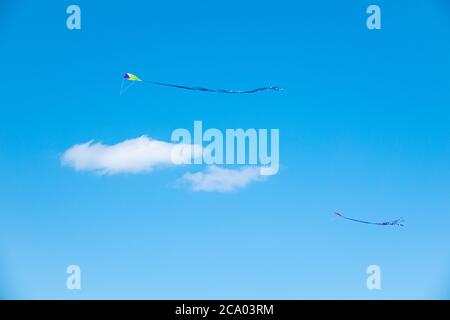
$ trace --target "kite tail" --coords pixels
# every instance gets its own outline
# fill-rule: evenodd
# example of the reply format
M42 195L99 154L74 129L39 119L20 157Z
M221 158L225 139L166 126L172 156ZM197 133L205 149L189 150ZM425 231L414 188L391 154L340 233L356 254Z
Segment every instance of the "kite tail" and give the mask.
M356 222L360 223L376 225L383 226L399 226L403 227L404 225L404 219L402 218L396 220L384 222L372 222L360 220L355 219L347 217L342 214L338 212L335 212L336 215L342 218L347 220Z
M214 89L202 87L194 86L186 86L174 84L165 83L157 82L150 82L144 81L135 75L130 73L127 73L123 76L120 94L122 94L132 86L136 82L146 83L154 85L165 86L187 90L209 92L221 93L238 94L247 94L254 93L260 91L270 90L279 91L283 90L283 88L274 86L265 86L250 90L234 90ZM129 81L132 83L129 85L124 85L125 81Z
M155 85L172 87L177 88L188 90L197 91L212 92L219 93L240 94L245 94L254 93L260 91L270 90L279 91L283 90L283 88L274 86L267 86L254 89L250 90L234 90L214 89L208 88L195 86L195 87L184 86L180 85L164 83L156 82L146 82Z
M394 221L381 223L381 225L386 225L399 226L403 227L404 225L405 220L402 218L395 220Z

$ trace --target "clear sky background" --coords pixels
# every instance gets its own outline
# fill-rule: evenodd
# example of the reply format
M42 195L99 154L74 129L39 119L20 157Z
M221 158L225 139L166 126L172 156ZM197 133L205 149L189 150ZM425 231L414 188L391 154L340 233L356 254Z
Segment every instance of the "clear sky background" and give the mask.
M2 1L0 7L0 57L2 73L0 91L0 296L4 298L140 298L183 299L210 298L315 298L336 299L449 298L450 272L450 138L450 5L445 0L387 1L154 1ZM232 192L197 192L175 184L187 168L167 168L144 174L98 175L61 166L60 157L72 145L92 140L113 144L145 134L156 139L168 141L174 128L192 129L194 120L202 120L205 128L280 128L280 173ZM244 89L264 85L284 86L284 92L264 92L252 95L224 95L148 86L136 86L120 97L118 93L123 72L132 72L147 80L223 88ZM403 217L407 221L404 228L363 225L333 218L335 209L360 220L383 221ZM366 7L373 2L382 8L382 30L372 32L366 28ZM82 271L82 290L73 292L66 288L66 266L78 264ZM82 9L82 31L66 29L66 7L77 3ZM366 268L375 263L382 270L382 290L366 289Z

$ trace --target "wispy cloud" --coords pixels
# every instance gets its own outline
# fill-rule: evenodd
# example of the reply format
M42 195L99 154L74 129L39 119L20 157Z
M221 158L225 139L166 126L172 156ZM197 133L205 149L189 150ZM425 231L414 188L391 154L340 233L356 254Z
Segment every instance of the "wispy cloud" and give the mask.
M137 138L123 141L114 145L107 145L90 141L86 143L76 145L65 151L61 159L62 164L73 168L78 171L93 171L102 174L133 173L147 172L159 166L171 165L190 162L191 156L191 151L195 158L202 155L202 148L199 146L184 144L175 144L162 141L154 140L146 136L142 136Z
M62 165L70 167L78 171L89 171L105 175L110 175L122 173L143 173L151 171L157 167L167 166L186 163L188 165L193 158L202 157L203 148L197 145L171 143L152 139L145 135L137 138L125 140L116 144L110 145L92 141L75 145L64 152L61 158ZM204 171L184 174L179 181L187 185L194 191L221 192L228 192L243 188L252 182L264 180L265 176L261 175L261 168L256 166L244 166L238 169L231 169L219 167L215 165L208 165Z
M207 191L230 192L244 187L253 182L262 180L264 177L260 175L260 168L247 166L239 169L229 169L218 167L213 165L206 168L204 172L187 173L182 177L181 182L189 184L194 191Z

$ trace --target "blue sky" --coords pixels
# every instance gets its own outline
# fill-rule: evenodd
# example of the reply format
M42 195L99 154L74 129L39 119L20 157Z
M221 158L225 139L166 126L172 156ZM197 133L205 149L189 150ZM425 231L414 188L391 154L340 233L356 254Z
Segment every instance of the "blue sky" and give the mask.
M4 298L58 298L62 299L123 298L153 299L276 298L295 299L308 298L343 299L449 298L450 157L450 8L446 1L375 1L382 9L382 30L371 31L366 28L366 9L370 1L226 1L115 2L105 1L6 1L0 5L0 56L2 63L0 122L0 296ZM60 156L71 146L92 140L113 144L144 135L167 142L175 128L192 128L194 120L202 120L205 128L280 128L280 173L232 192L196 192L175 182L189 169L176 167L138 174L101 175L76 171L61 165ZM287 89L281 93L265 92L252 95L223 95L138 85L121 97L118 93L123 72L132 72L148 80L224 88L250 88L263 85L278 85ZM376 221L405 217L406 228L366 226L332 218L335 209L357 218ZM82 291L71 291L66 288L66 266L78 264L82 271ZM72 3L82 7L82 30L66 29L66 7ZM366 289L366 267L375 263L382 269L382 290Z

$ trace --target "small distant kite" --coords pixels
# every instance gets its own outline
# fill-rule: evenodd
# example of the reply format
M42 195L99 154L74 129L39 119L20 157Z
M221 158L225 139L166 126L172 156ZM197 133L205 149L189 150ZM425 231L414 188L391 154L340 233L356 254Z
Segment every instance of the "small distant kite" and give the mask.
M239 94L248 94L266 90L280 91L284 89L280 87L267 86L245 91L243 90L233 90L213 89L201 87L192 87L173 84L164 83L156 82L149 82L141 80L139 77L130 73L126 73L123 77L121 86L120 93L121 94L125 93L130 87L139 82L144 83L162 86L166 86L171 87L188 90L199 91L220 93Z
M339 212L335 212L336 215L344 219L360 223L376 225L385 226L404 226L404 220L401 218L396 220L384 222L371 222L360 220L355 219L346 217L340 213Z

